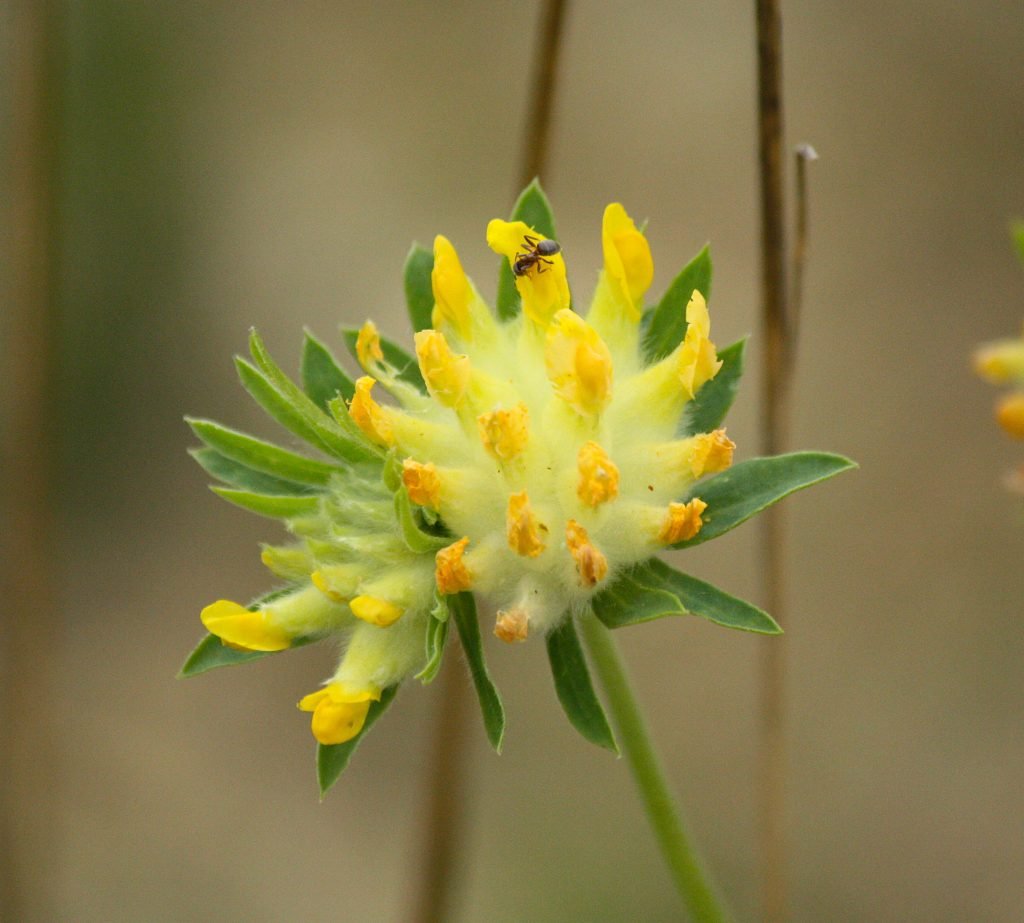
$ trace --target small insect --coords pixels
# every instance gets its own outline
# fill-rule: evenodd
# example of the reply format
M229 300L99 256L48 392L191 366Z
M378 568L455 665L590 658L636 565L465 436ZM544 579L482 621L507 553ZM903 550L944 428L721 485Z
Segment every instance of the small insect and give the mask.
M545 271L542 264L553 265L552 261L548 258L560 252L561 247L556 241L549 239L540 239L527 234L524 239L525 250L517 254L512 266L513 274L517 277L526 276L530 269L536 266L538 274Z

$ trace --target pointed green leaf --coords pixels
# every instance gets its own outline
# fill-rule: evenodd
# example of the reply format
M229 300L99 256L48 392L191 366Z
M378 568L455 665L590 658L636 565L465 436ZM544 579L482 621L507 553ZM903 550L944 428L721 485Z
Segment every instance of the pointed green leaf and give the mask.
M259 369L252 369L276 395L276 400L268 397L266 387L261 388L250 373L243 378L243 382L257 400L284 425L313 444L321 446L329 454L348 461L364 460L372 456L361 441L355 441L341 429L335 420L313 402L276 364L270 356L257 332L252 329L249 340L250 352ZM264 403L252 388L253 384L269 402ZM244 362L237 358L236 364Z
M691 547L720 536L788 495L856 467L855 463L839 455L817 452L798 452L774 457L749 459L692 486L684 500L700 497L708 506L702 515L703 525L695 537L672 546L676 548Z
M394 496L395 508L396 515L401 529L403 539L410 550L416 553L434 553L451 543L451 537L433 535L424 531L416 521L411 502L404 488L397 491Z
M413 386L422 392L426 394L426 387L416 359L395 343L381 336L380 341L384 360L395 369L397 378ZM359 329L349 328L342 328L342 333L347 346L352 356L358 361L356 346L358 338Z
M735 399L744 369L744 354L746 339L730 345L717 353L723 364L716 376L701 387L693 400L687 405L679 435L684 436L710 432L720 427Z
M499 694L488 673L484 658L475 602L471 592L462 592L448 598L449 609L454 619L459 637L463 647L479 701L487 737L494 749L500 754L505 724L504 711Z
M574 620L570 617L565 619L562 625L547 636L547 650L557 695L570 722L586 740L618 754L615 740L600 702L595 693L585 658L576 632Z
M207 420L192 418L185 418L193 431L202 441L222 455L247 467L284 480L319 487L326 485L332 476L340 470L336 465L314 460Z
M322 413L323 421L312 422L308 414L299 409L293 401L283 395L263 372L240 357L236 357L235 362L241 382L248 392L275 420L307 442L328 454L347 461L360 461L373 457L362 444L356 442L341 431L333 420ZM309 401L309 407L320 413L317 407Z
M189 453L207 473L231 487L263 494L298 495L314 493L315 488L274 477L252 469L224 456L210 448L189 449Z
M687 306L695 289L700 291L706 301L710 301L712 267L709 248L705 246L681 272L672 283L657 306L646 318L642 349L647 361L654 362L670 354L684 338L687 325L685 315Z
M432 273L434 261L433 253L418 244L414 243L407 257L404 269L404 288L409 316L414 332L433 327L432 318L434 299L432 285Z
M623 573L611 586L591 600L594 613L607 628L615 628L663 617L689 614L697 615L726 627L765 634L777 634L782 632L771 616L749 603L738 599L711 585L678 571L659 559L653 558Z
M246 510L272 518L288 519L312 513L318 509L320 501L319 495L296 496L261 494L243 490L215 486L211 486L211 490L224 499Z
M557 239L553 215L550 204L537 179L534 179L523 191L516 202L509 221L522 221L547 239ZM515 286L514 277L507 259L502 257L499 275L496 302L496 309L499 319L506 320L515 317L520 309L520 298Z
M332 354L310 331L306 329L302 356L300 374L303 388L311 400L322 409L326 409L328 401L340 394L346 400L351 400L354 394L354 382L340 366Z
M440 669L451 620L450 620L445 597L437 596L435 608L427 622L426 633L426 658L425 667L414 677L426 685L433 681Z
M353 754L365 735L381 716L394 699L398 686L394 685L383 690L379 701L371 703L363 727L357 736L345 743L332 745L317 744L317 775L321 799L336 782L347 766Z

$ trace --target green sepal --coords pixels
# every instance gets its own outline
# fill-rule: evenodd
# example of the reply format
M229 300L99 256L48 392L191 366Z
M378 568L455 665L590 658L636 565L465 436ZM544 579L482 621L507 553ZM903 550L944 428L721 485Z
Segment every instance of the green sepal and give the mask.
M249 491L216 486L209 488L219 496L231 503L249 511L271 518L287 519L315 512L320 505L320 495L289 496L285 495L256 493Z
M368 731L393 701L398 689L398 684L383 689L380 700L371 703L363 726L358 735L345 743L331 745L317 744L317 776L321 799L338 780L359 744Z
M547 650L557 696L570 722L583 737L592 743L616 753L618 749L603 709L595 693L584 654L572 618L568 616L563 623L546 637Z
M474 597L470 592L465 591L448 597L448 605L454 619L457 631L464 650L471 675L477 694L487 737L495 751L500 754L505 726L505 715L500 696L489 675L485 663Z
M394 495L395 513L399 523L403 539L407 547L415 553L434 553L452 542L449 537L433 535L424 531L417 522L411 502L405 489L400 489Z
M432 273L434 262L433 253L415 242L406 259L404 270L404 289L408 312L414 332L433 327L432 318L434 303L432 283Z
M267 374L240 357L236 357L235 362L241 382L253 398L280 424L314 446L333 456L346 461L362 461L372 456L363 444L354 441L341 430L335 421L322 412L298 387L291 383L287 393L280 390Z
M243 664L286 651L244 651L224 645L219 637L208 633L188 656L179 673L177 678L188 678L221 667ZM317 638L294 638L287 651L313 643Z
M687 326L686 309L694 290L700 291L706 301L710 301L712 268L709 246L706 245L684 268L670 285L658 305L645 316L642 350L647 362L652 363L670 354L684 338Z
M450 625L450 621L446 597L440 595L435 591L434 604L427 622L425 642L426 646L426 661L423 669L413 677L419 679L423 685L429 684L436 676L440 668Z
M426 387L416 359L401 347L384 337L380 337L380 343L385 362L393 368L398 379L412 385L422 393L426 393ZM358 361L357 345L359 330L354 328L342 328L341 332L351 355Z
M521 193L512 211L509 221L522 221L544 238L557 239L553 215L550 203L536 178ZM503 320L511 319L520 312L520 297L516 288L513 274L507 258L503 257L500 265L496 301L496 309L498 317Z
M706 382L698 391L694 399L687 404L678 435L685 436L710 432L720 427L736 397L744 368L745 338L717 352L723 364L714 378Z
M262 494L301 495L315 492L315 488L262 473L229 458L210 448L192 448L188 452L208 474L231 487Z
M612 629L669 616L696 615L726 627L764 634L780 634L781 629L771 616L751 604L730 595L712 585L681 573L656 557L625 571L609 588L594 596L592 603L593 612L605 626Z
M340 470L338 466L306 457L208 420L186 417L186 421L197 437L221 455L246 467L283 480L318 487L326 485L332 476Z
M397 448L391 448L385 457L382 469L382 480L385 486L390 492L395 493L403 488L403 464L399 457L399 453Z
M856 467L855 463L842 456L818 452L796 452L778 456L749 459L692 486L684 500L700 497L708 506L702 515L702 528L693 538L674 544L674 548L692 547L722 535L788 495Z
M321 409L326 410L329 401L340 394L346 401L351 401L355 391L354 382L340 366L329 349L307 329L305 333L300 372L302 386L308 397Z

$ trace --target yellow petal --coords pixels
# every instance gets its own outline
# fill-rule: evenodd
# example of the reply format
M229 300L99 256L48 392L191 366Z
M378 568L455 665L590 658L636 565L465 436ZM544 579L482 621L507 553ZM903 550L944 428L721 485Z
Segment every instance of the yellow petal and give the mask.
M641 313L640 307L643 296L651 285L654 269L649 245L645 237L637 228L620 203L612 203L605 209L602 225L602 239L604 258L604 270L610 285L621 305L634 321L639 321Z
M658 534L658 540L664 544L672 544L692 538L698 533L703 524L702 514L708 505L698 498L694 498L687 503L670 503L665 517Z
M592 587L605 578L608 572L608 564L605 555L591 543L586 529L573 519L567 521L566 532L566 539L569 550L575 562L581 585L588 587Z
M1024 439L1024 392L1014 392L1002 398L997 405L996 417L999 424L1007 433L1015 438Z
M367 320L359 331L356 346L357 357L360 364L366 371L374 371L384 358L378 331L373 321Z
M594 329L573 311L561 310L555 314L546 336L545 360L548 377L557 395L582 415L599 414L611 399L613 371L611 355L606 345Z
M380 627L387 627L399 619L404 613L404 609L393 603L380 598L368 595L360 595L350 601L349 606L354 615L362 620Z
M619 469L599 444L593 441L589 441L580 448L577 458L578 474L577 495L581 502L590 507L594 508L613 499L618 495L619 485Z
M312 711L311 730L318 743L329 745L344 743L355 737L362 730L371 702L380 698L380 693L375 690L349 691L341 683L332 683L324 688L306 696L297 704L302 711Z
M467 356L453 354L443 334L435 330L429 329L417 332L414 337L416 352L421 372L430 394L440 403L448 407L457 407L465 395L470 382L471 374L470 362Z
M394 438L391 425L380 405L374 400L371 394L375 381L371 376L364 376L355 381L355 393L349 407L350 416L355 423L371 441L382 446L389 446L393 444Z
M506 517L506 533L509 546L519 555L532 558L540 555L545 547L542 537L548 530L533 513L526 490L509 496Z
M278 651L290 648L292 638L279 627L273 624L272 610L252 611L234 602L219 600L201 610L201 620L209 632L221 639L222 643L235 648L250 651Z
M438 511L440 504L441 481L436 466L432 463L420 463L411 458L403 460L402 480L411 501L416 504Z
M684 339L676 354L676 368L685 393L692 400L702 385L716 375L722 364L718 359L715 345L709 340L710 330L710 320L704 296L696 289L688 304L686 312L687 330Z
M435 576L438 591L443 594L454 594L471 588L473 581L472 575L465 565L463 558L469 542L468 536L463 538L438 551L435 558L436 567Z
M472 295L471 287L454 247L444 236L438 235L434 243L434 263L431 275L431 281L435 302L432 318L432 323L435 328L440 328L446 324L451 325L462 339L468 339L471 329L471 319L470 306Z
M569 308L571 301L563 256L559 251L530 267L522 275L515 276L515 284L522 300L523 311L531 320L543 327L547 325L556 311ZM521 221L508 222L495 218L487 226L487 241L492 250L508 259L510 267L514 265L518 258L531 252L533 248L526 238L530 237L537 241L544 239L544 235L540 234Z
M525 404L521 402L510 409L498 409L481 414L476 418L481 442L488 453L500 462L508 461L519 455L525 447L529 439L529 412Z
M974 355L974 367L978 375L995 384L1003 384L1013 382L1024 382L1024 337L1017 339L1005 339L987 344L979 348Z

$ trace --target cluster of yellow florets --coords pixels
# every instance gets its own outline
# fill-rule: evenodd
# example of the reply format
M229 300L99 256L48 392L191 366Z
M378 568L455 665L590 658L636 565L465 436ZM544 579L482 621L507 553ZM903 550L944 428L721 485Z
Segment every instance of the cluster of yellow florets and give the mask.
M705 505L699 498L676 502L696 479L730 466L734 446L722 430L679 438L679 421L687 404L721 366L712 342L706 300L695 290L686 310L686 336L669 355L647 364L641 350L642 301L654 275L649 245L621 205L612 204L605 211L602 230L604 265L588 312L573 312L563 255L524 222L493 220L487 228L487 244L510 261L523 312L500 321L480 296L447 238L434 241L432 327L415 333L415 354L427 393L414 388L387 359L375 326L369 321L360 330L355 350L365 374L354 383L353 398L334 415L357 431L393 469L393 484L357 464L331 475L314 508L287 521L296 543L263 551L267 568L292 583L290 590L253 610L222 600L204 609L202 622L224 643L250 651L281 650L299 640L340 634L347 642L339 670L324 688L304 698L299 707L313 711L313 733L321 743L340 743L358 734L373 699L424 665L423 633L432 607L445 595L471 590L491 608L498 638L512 642L551 630L587 603L617 572L699 532ZM403 536L403 515L428 526L418 545ZM393 402L377 402L378 383Z
M975 369L981 377L999 386L1009 386L1013 388L998 399L995 409L995 417L1000 426L1011 436L1017 439L1024 439L1024 332L1020 338L995 341L984 345L977 350L974 357ZM1009 479L1010 487L1024 494L1024 466Z

